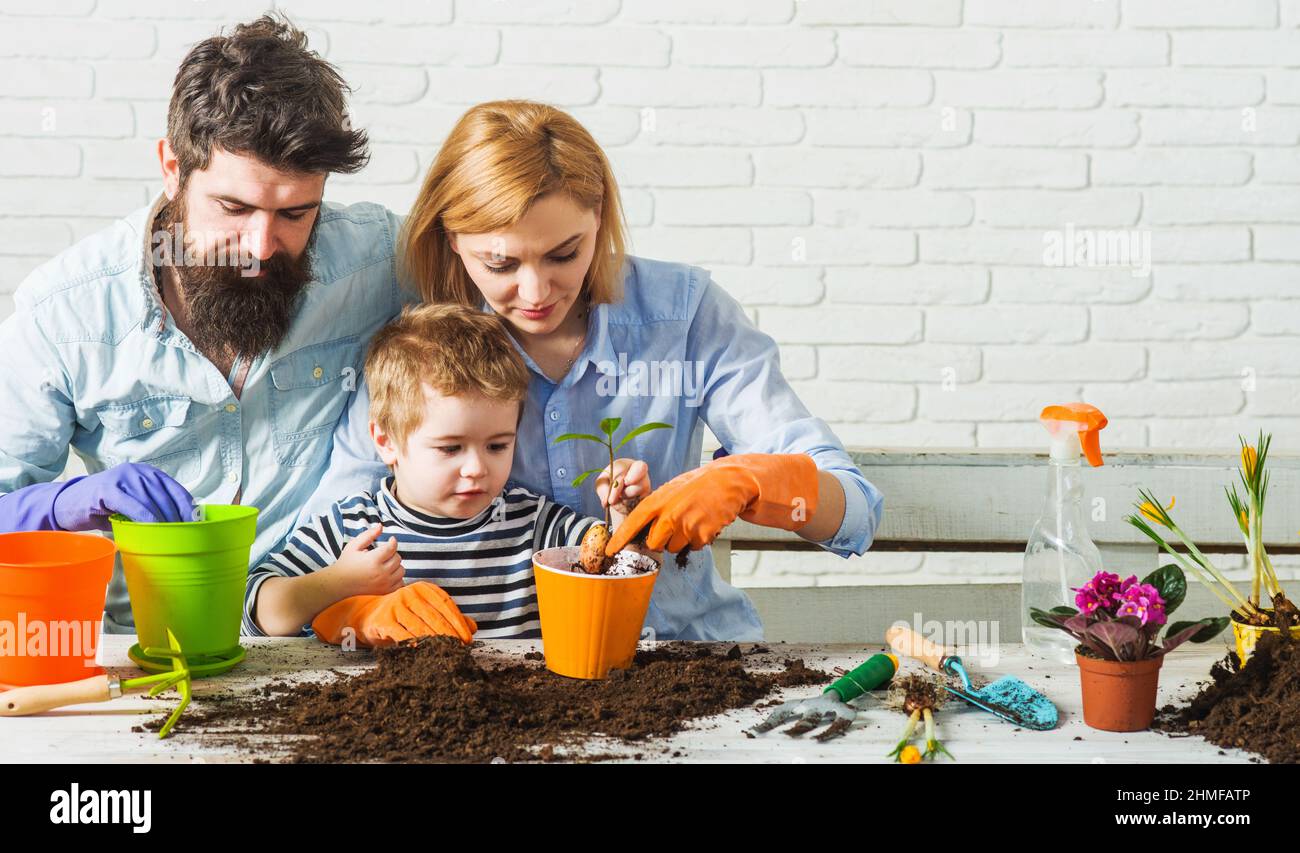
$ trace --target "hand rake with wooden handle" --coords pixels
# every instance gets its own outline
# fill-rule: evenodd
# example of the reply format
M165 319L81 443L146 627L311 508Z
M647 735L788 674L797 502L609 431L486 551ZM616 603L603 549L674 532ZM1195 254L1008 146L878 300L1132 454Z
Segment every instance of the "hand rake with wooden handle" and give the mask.
M178 642L172 631L168 629L169 648L163 649L148 648L144 650L148 656L170 658L172 669L168 672L124 680L105 674L67 683L18 687L0 693L0 716L26 716L69 705L107 701L121 696L125 692L149 686L149 696L155 696L175 685L182 699L159 732L160 739L167 736L191 700L190 673Z

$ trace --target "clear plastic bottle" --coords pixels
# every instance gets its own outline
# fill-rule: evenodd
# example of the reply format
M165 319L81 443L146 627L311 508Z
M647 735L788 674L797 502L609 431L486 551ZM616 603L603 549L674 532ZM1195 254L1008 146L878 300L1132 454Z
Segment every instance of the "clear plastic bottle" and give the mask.
M1058 663L1074 664L1074 640L1065 632L1039 625L1028 616L1030 607L1046 610L1063 605L1074 607L1074 588L1080 587L1102 569L1101 555L1088 534L1083 502L1081 451L1086 452L1090 465L1101 465L1097 432L1107 424L1104 416L1094 407L1079 402L1064 406L1048 406L1040 417L1052 437L1052 449L1049 460L1048 492L1043 512L1030 534L1024 558L1022 593L1022 640L1032 653Z

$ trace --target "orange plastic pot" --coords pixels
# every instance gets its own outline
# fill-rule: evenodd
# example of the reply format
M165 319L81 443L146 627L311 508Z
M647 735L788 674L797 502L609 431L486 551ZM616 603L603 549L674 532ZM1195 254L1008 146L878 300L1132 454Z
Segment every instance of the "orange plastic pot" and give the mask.
M1095 729L1118 732L1140 731L1149 727L1154 717L1159 674L1164 659L1163 655L1139 661L1108 661L1082 655L1075 651L1081 681L1084 723Z
M572 572L568 568L578 557L579 547L563 547L537 551L533 559L544 654L547 668L558 674L579 679L604 679L611 669L627 668L632 663L658 571L632 576L606 576Z
M0 534L0 688L59 683L84 679L103 671L94 664L108 585L112 574L116 547L111 540L95 535L58 531L37 531Z

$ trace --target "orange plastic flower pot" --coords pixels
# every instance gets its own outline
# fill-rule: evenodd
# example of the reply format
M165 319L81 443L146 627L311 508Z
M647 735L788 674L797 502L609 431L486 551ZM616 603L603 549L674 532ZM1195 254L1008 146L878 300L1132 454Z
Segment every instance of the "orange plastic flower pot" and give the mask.
M1101 730L1120 732L1140 731L1149 727L1154 717L1159 674L1164 659L1163 655L1138 661L1112 661L1086 657L1075 652L1081 681L1084 722L1090 727Z
M112 575L116 546L111 540L95 535L58 531L39 531L0 534L0 687L30 686L80 680L103 672L94 664L108 583Z
M610 670L629 667L633 660L658 571L632 576L589 575L567 569L578 557L579 547L563 547L537 551L533 559L546 668L560 675L584 679L604 679Z

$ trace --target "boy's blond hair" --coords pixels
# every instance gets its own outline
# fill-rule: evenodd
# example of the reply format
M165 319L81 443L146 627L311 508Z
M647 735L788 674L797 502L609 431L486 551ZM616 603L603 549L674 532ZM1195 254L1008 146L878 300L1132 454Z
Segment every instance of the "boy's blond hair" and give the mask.
M445 396L478 394L493 400L519 402L520 418L529 385L529 372L498 315L455 304L427 304L403 309L401 315L379 330L371 341L364 368L370 396L370 418L400 446L422 423L426 403L424 386L429 386Z

